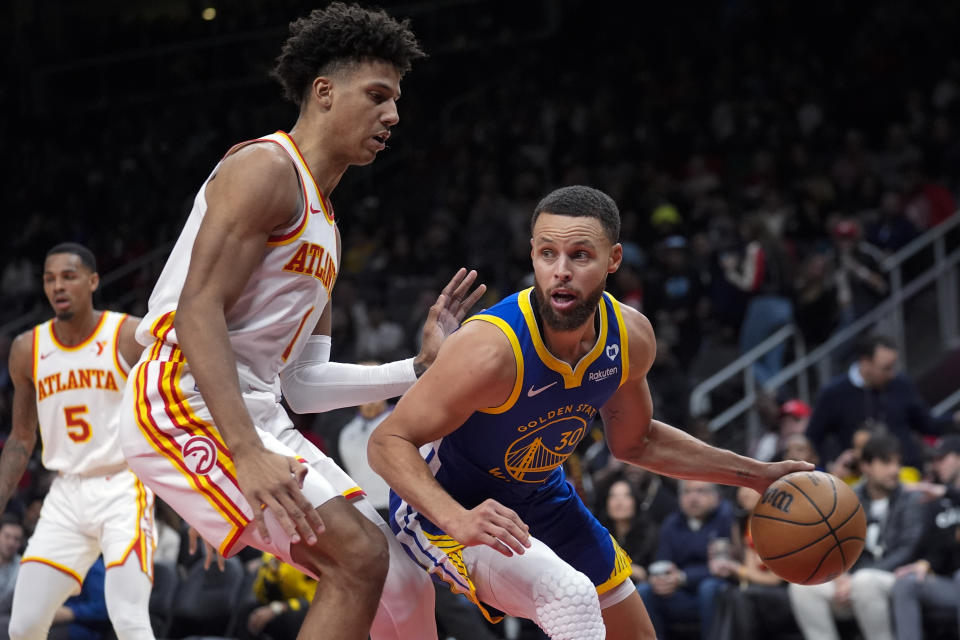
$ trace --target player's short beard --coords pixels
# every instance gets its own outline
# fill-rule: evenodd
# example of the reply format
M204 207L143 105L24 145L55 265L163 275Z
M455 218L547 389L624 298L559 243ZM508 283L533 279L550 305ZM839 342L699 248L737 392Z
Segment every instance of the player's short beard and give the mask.
M71 308L67 310L61 311L55 313L56 318L61 321L69 321L74 317L75 313Z
M534 294L539 314L546 326L557 331L571 331L581 326L589 320L595 313L605 288L606 277L597 288L580 301L570 310L563 312L556 311L552 306L549 299L537 283L534 284Z

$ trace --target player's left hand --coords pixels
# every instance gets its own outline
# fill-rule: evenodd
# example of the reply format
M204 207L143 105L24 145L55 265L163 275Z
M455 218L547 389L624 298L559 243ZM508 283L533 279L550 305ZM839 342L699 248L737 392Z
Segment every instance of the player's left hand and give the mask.
M759 477L754 479L754 482L746 485L756 490L762 494L771 483L783 476L794 472L811 471L815 470L815 465L808 462L796 460L788 460L784 461L765 464Z
M486 291L486 284L480 284L470 291L477 278L477 272L473 270L469 271L461 267L444 288L430 309L422 331L421 349L414 361L418 376L434 361L443 341L457 329L468 311L477 303Z

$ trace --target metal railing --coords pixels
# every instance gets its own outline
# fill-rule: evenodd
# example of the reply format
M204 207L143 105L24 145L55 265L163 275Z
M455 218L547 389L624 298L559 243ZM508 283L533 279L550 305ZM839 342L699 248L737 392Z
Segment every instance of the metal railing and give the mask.
M691 415L713 415L708 422L709 431L716 431L746 414L748 440L756 436L760 426L755 404L761 389L769 392L796 380L798 398L810 403L811 398L810 370L816 369L819 386L828 381L833 373L833 357L838 349L848 344L864 331L882 322L891 322L894 339L900 344L901 361L905 363L908 356L904 304L930 284L935 282L940 335L944 349L956 347L960 342L958 319L957 265L960 261L960 245L948 251L947 234L960 226L960 211L884 260L880 267L889 274L891 285L890 295L873 309L834 334L826 341L807 354L800 331L792 324L783 327L761 343L697 385L691 393L689 406ZM791 340L794 345L795 360L783 368L761 386L755 380L752 366L769 352ZM710 393L742 375L743 396L729 407L714 411L710 399ZM904 264L931 246L933 250L933 265L904 284ZM939 415L960 403L960 389L934 406L933 413Z

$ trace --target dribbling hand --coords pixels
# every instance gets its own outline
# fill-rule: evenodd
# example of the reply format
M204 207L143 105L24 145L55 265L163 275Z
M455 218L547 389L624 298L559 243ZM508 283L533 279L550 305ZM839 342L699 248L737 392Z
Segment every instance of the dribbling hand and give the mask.
M462 517L446 527L446 532L455 540L466 546L487 545L508 557L517 554L523 554L525 549L531 546L529 539L529 528L514 511L492 499L487 499L478 506L466 511Z
M261 449L251 451L244 455L235 455L238 483L243 494L252 508L255 524L261 536L267 542L271 542L263 513L269 508L293 543L298 544L302 539L311 545L316 543L316 534L324 532L324 525L319 515L301 491L307 468L295 458L287 457L271 451Z
M477 278L477 272L473 270L469 271L461 267L444 288L430 309L422 331L421 350L415 360L415 365L425 368L432 364L444 340L457 329L468 311L477 303L486 291L486 285L482 284L470 291Z
M764 465L763 471L759 477L754 478L752 483L743 485L754 489L763 494L767 487L773 482L783 476L794 472L813 471L817 468L813 464L808 462L795 460L786 460L780 462L772 463L768 463Z

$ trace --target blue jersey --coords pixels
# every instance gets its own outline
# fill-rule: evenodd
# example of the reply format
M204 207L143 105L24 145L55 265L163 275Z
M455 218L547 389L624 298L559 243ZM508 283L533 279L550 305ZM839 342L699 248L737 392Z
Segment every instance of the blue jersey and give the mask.
M595 317L598 338L592 349L573 367L552 355L546 347L533 311L533 288L512 295L466 322L488 322L498 327L509 340L515 356L516 380L509 398L500 406L475 411L458 429L438 441L421 447L421 454L440 485L465 508L471 509L490 497L515 511L530 528L530 534L543 542L569 564L588 575L601 594L627 580L631 572L630 559L588 509L565 478L562 466L588 431L599 410L629 377L627 334L617 300L604 292ZM391 527L409 555L443 581L478 604L472 582L461 555L464 547L391 491Z
M470 318L466 322L488 322L498 327L508 339L514 351L517 373L512 393L503 405L474 412L462 426L439 442L435 452L439 464L435 476L443 487L469 509L490 496L508 505L521 504L544 485L555 486L564 482L563 463L587 433L600 408L627 378L629 371L627 336L618 303L605 292L599 305L597 341L592 349L573 367L552 355L546 347L533 311L533 289L529 288L512 295L485 311Z

